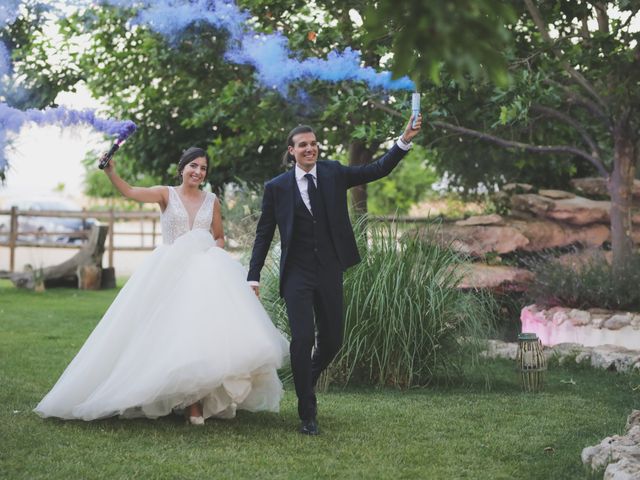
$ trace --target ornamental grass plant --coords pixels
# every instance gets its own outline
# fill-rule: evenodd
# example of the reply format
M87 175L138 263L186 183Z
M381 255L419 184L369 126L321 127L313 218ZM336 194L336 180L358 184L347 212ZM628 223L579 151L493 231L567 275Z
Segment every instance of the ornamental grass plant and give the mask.
M415 232L400 234L397 223L378 223L362 218L355 226L363 261L347 271L344 280L344 310L345 326L343 346L328 373L333 383L354 384L389 385L404 388L428 384L435 377L447 379L459 374L465 364L474 364L494 326L495 304L490 296L477 292L469 293L457 288L464 271L462 258L451 250L436 243L439 227L432 225ZM289 332L283 301L277 297L277 270L272 267L263 274L263 298L274 321L282 330Z

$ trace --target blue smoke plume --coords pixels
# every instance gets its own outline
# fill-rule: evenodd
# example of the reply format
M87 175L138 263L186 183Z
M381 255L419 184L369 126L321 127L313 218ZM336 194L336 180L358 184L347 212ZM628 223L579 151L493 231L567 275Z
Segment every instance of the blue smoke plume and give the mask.
M254 66L258 81L266 87L275 89L285 95L291 83L298 80L308 81L317 80L330 82L353 81L363 82L371 88L387 90L414 90L416 85L407 77L393 79L390 72L377 72L374 68L362 66L360 53L349 48L330 52L325 59L315 57L299 60L289 48L288 39L279 33L268 34L258 33L249 26L251 16L249 12L242 10L231 0L103 0L102 3L119 8L132 8L138 12L131 24L145 26L162 35L169 41L175 41L187 27L193 24L204 23L225 31L229 34L229 47L225 57L234 63ZM0 174L6 169L7 163L3 152L8 132L17 132L25 122L34 122L41 125L54 124L65 126L84 124L92 125L96 130L124 139L136 129L134 122L100 119L91 111L75 111L60 107L41 111L35 110L20 111L0 102ZM17 17L21 0L2 0L0 7L0 29L12 23ZM11 73L11 64L6 46L0 43L0 77ZM81 8L95 4L89 0L68 0L65 5L74 5Z
M258 33L248 26L251 15L246 11L239 9L232 0L162 0L142 2L134 0L105 0L107 4L118 7L141 8L132 23L146 26L171 41L175 40L187 26L201 22L208 24L218 29L225 29L229 34L229 48L225 57L234 63L254 66L258 80L266 87L275 89L284 95L292 82L298 80L318 80L331 82L350 81L362 81L371 88L387 90L415 90L415 84L407 77L393 79L391 72L378 72L370 67L363 67L360 53L349 48L340 52L335 50L329 53L326 59L316 57L298 60L288 47L288 39L279 33L267 34Z
M117 136L119 140L124 140L136 130L134 122L100 118L91 110L74 110L63 107L51 108L42 110L30 109L23 111L9 106L5 103L0 103L0 146L5 144L8 132L18 133L25 123L35 123L42 126L49 125L71 126L88 125L99 131L112 136ZM4 154L4 147L0 151L0 171L5 171L7 164Z

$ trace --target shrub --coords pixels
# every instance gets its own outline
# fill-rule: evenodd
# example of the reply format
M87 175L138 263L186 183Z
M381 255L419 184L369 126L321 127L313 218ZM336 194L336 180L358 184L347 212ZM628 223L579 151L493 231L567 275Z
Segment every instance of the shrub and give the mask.
M533 265L535 280L530 287L527 295L530 301L546 308L561 306L580 309L599 308L614 310L629 310L636 311L640 310L640 291L637 287L640 283L640 255L633 255L622 270L614 274L613 270L603 252L596 252L575 262L561 261L557 259L544 259L536 261Z
M332 380L342 384L361 383L407 387L426 384L436 376L449 377L461 373L463 365L476 361L483 345L482 341L492 329L494 312L492 298L479 293L466 293L456 288L462 276L461 257L429 240L438 232L434 226L425 231L398 237L397 224L377 224L369 222L364 233L359 234L360 243L368 246L360 248L364 261L346 272L344 283L345 315L345 334L343 347L332 365L330 372ZM272 280L278 270L270 269L263 284L264 298L277 326L286 325L286 316L281 299L277 299L277 282ZM364 232L362 221L357 231Z

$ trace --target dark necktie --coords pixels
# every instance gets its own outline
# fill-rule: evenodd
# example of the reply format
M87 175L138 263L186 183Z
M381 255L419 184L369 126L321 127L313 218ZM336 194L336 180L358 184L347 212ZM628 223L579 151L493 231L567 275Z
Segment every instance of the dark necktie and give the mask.
M317 211L317 189L312 174L308 173L303 176L307 179L308 188L308 192L312 215L316 215Z

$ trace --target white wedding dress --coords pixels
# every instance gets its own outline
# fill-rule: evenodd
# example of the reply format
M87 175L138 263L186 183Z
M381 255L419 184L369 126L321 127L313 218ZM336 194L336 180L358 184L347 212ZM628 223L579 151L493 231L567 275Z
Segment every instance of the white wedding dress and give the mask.
M215 195L208 192L192 223L176 191L169 186L169 204L161 216L163 242L132 275L80 350L51 390L33 411L43 417L90 420L112 416L157 418L201 400L204 418L213 416L228 418L235 416L236 409L278 411L283 389L276 372L288 354L288 342L275 327L247 282L244 267L216 244L209 230L212 219Z

